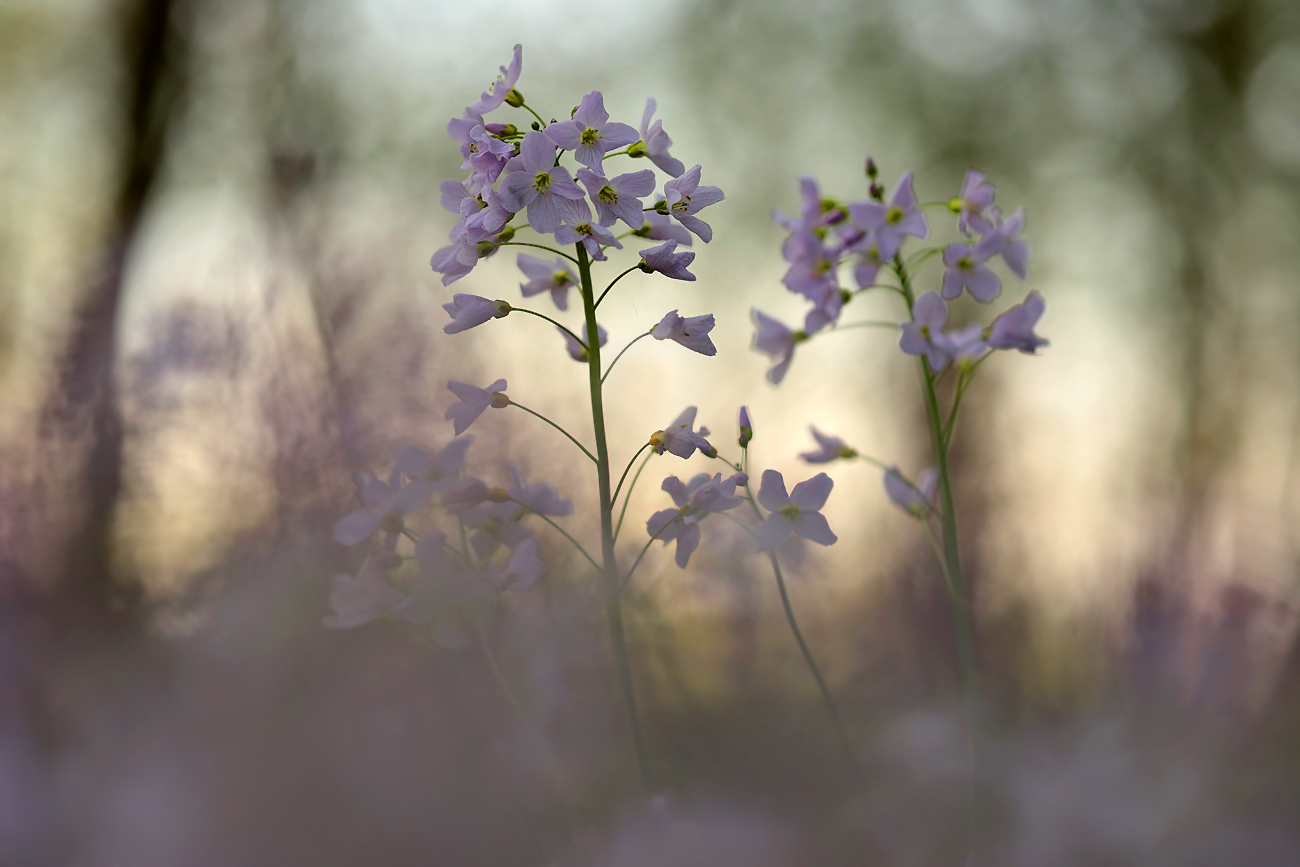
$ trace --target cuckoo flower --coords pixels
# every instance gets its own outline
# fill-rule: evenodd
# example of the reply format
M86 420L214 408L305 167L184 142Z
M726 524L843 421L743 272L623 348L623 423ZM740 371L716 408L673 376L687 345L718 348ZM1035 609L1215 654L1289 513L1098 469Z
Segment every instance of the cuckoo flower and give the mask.
M899 341L900 348L907 354L922 355L928 359L931 369L936 373L945 369L955 353L956 349L951 339L941 331L947 320L947 306L937 292L924 293L916 302L913 308L913 321L901 324L902 334Z
M444 332L448 334L456 334L478 326L494 318L502 318L510 312L510 307L505 301L494 301L480 296L458 293L453 296L452 302L441 305L452 318L452 322L444 326Z
M442 283L447 286L471 272L481 257L477 244L468 240L463 219L451 230L451 245L441 248L432 255L430 262L432 270L443 274Z
M396 462L399 470L411 480L421 479L430 483L431 489L434 493L440 493L448 489L457 479L457 475L464 466L468 449L475 439L472 435L451 440L435 457L417 446L408 446L400 450L396 456Z
M475 211L464 218L466 240L475 243L494 240L505 228L513 213L505 208L499 195L492 188L485 188L478 200L480 207Z
M335 540L341 544L351 546L365 540L381 529L385 531L385 545L390 551L396 547L397 538L405 527L404 517L427 504L434 491L432 483L420 478L403 485L399 471L394 470L386 484L373 477L361 491L363 507L348 514L336 523L334 529Z
M677 240L670 240L658 246L642 250L639 254L643 261L639 268L648 273L659 272L670 278L687 281L695 281L697 277L686 269L694 259L696 254L690 251L676 254Z
M479 197L480 188L468 181L445 180L440 183L440 203L447 210L463 217L467 217L475 213L483 207L484 203Z
M662 130L662 120L651 121L657 105L653 98L648 98L639 129L640 141L629 148L629 155L636 157L644 156L650 159L661 170L674 177L680 177L685 170L684 164L679 160L671 156L668 151L672 144L672 139Z
M969 236L972 229L982 235L994 229L986 215L995 200L995 187L985 182L985 174L974 169L969 169L965 177L960 195L948 203L949 209L959 214L958 227L962 233Z
M899 249L906 235L924 238L928 236L928 226L924 216L916 206L917 202L914 190L912 172L907 172L902 177L888 205L875 201L851 203L848 208L853 219L863 230L874 235L879 246L880 257L885 260L891 259Z
M610 246L622 250L622 245L606 227L592 221L590 210L584 199L565 203L563 210L563 222L555 231L555 239L562 244L582 243L593 260L602 261L607 259L601 247Z
M1021 279L1026 279L1030 250L1028 244L1018 237L1024 227L1024 216L1022 208L1018 208L1005 222L999 222L995 229L984 239L995 247L991 255L1001 255L1007 266ZM996 209L992 209L992 214L997 217Z
M537 514L553 516L567 516L573 513L573 502L561 497L549 483L538 481L530 484L520 468L512 462L507 466L511 476L511 485L508 491L510 498Z
M496 408L504 408L509 405L509 399L504 392L507 386L505 379L498 379L486 388L479 388L463 382L449 381L448 387L460 400L448 408L444 418L454 421L455 434L459 436L490 406Z
M701 427L698 432L693 429L697 408L691 405L685 409L673 422L664 429L651 435L649 443L657 454L662 455L665 450L681 458L688 458L698 449L708 457L716 456L716 451L705 438L708 432L706 428Z
M481 120L473 117L467 109L466 118L452 121L448 124L448 134L460 144L460 152L463 158L462 169L470 169L484 176L488 182L495 182L508 162L515 154L513 144L491 135L485 128Z
M810 426L810 432L819 445L819 450L801 453L800 457L809 463L829 463L838 459L850 459L857 456L858 452L849 446L840 438L824 434L814 426Z
M488 501L491 496L492 491L483 481L473 478L461 478L449 482L443 492L441 500L442 505L451 512L460 512L480 505Z
M817 235L810 231L799 231L789 239L784 250L791 264L782 281L791 291L804 296L817 305L823 305L829 297L839 292L836 276L836 271L840 253L838 249L827 247Z
M338 574L333 577L333 588L328 601L332 612L322 620L325 627L335 629L350 629L363 625L388 614L405 599L404 594L388 582L383 566L390 558L385 555L368 557L355 578L347 574Z
M677 540L675 560L679 568L685 568L693 551L697 549L700 539L699 523L711 513L732 509L745 501L733 494L738 483L735 475L724 481L719 473L711 477L706 472L693 477L689 483L684 483L675 475L664 479L662 489L671 496L677 507L656 512L647 522L647 533L666 543Z
M998 277L985 263L995 253L1000 242L998 238L988 238L976 244L951 243L943 251L943 260L947 269L943 278L942 287L943 297L950 300L958 298L965 289L980 303L989 303L998 297L1001 291L1001 283Z
M799 217L792 217L779 210L773 212L773 219L792 233L811 232L825 235L825 227L844 219L844 211L831 201L822 198L816 180L810 176L802 176L800 180L801 204ZM784 246L783 253L788 261L792 258ZM791 243L788 238L786 244Z
M543 234L554 232L560 223L561 213L556 200L582 200L584 196L581 189L570 177L567 169L555 165L556 146L546 135L538 131L528 131L522 141L520 154L512 159L507 166L507 172L500 184L498 194L504 207L512 212L517 213L526 207L531 228Z
M482 599L488 593L485 587L447 555L445 534L433 530L415 544L415 555L419 568L419 576L404 600L392 608L391 617L417 624L434 624L436 640L445 645L445 628L454 623L455 609L458 605Z
M935 500L939 482L938 470L933 467L922 470L915 485L904 477L896 466L884 473L884 485L889 499L899 508L917 518L923 518L935 511Z
M701 166L696 165L679 177L665 183L663 201L669 215L680 222L683 226L707 243L712 239L712 229L707 223L695 216L700 210L724 200L725 196L718 186L700 186Z
M796 485L789 495L781 473L768 469L763 473L758 500L770 513L763 521L759 534L759 551L771 552L787 540L792 533L822 545L832 545L838 540L820 511L833 488L833 481L823 472Z
M655 183L654 174L650 169L619 175L607 180L602 173L583 168L577 171L577 177L587 189L590 199L594 205L601 226L611 226L620 218L632 229L640 229L644 222L644 215L640 198L653 192Z
M560 310L567 310L567 297L569 289L577 285L578 280L564 259L558 258L550 263L526 254L519 254L517 261L518 267L531 279L519 286L524 297L530 297L549 290L556 305Z
M605 154L620 147L632 144L638 140L638 131L625 123L608 123L609 115L603 104L603 96L600 91L592 91L585 95L571 120L549 124L545 130L547 136L560 148L573 151L576 160L594 170L600 171Z
M847 293L838 289L829 293L806 314L803 333L810 336L816 333L825 327L837 321L844 305Z
M475 531L470 535L470 543L481 560L485 560L491 557L494 551L503 546L513 548L528 536L528 532L518 521L526 513L513 503L493 500L459 512L462 521Z
M693 238L690 232L673 221L667 214L663 214L656 211L648 211L644 213L645 222L641 227L633 232L634 235L652 240L675 241L685 246L692 246Z
M489 90L483 93L480 98L470 109L479 113L487 113L500 106L517 84L521 72L522 58L522 47L518 43L514 48L513 58L508 68L504 66L500 67L500 73L490 85Z
M503 568L494 567L489 570L489 578L499 589L507 591L522 591L531 588L540 578L545 566L538 553L538 544L535 538L526 534L513 548L512 552Z
M585 344L590 340L587 326L584 322L582 330L583 343L579 343L570 333L560 330L566 342L566 349L569 355L576 361L584 363L588 361L589 351ZM597 324L598 345L603 347L607 341L607 333L605 329Z
M775 385L782 381L791 363L795 345L808 339L806 333L794 331L778 321L767 316L756 309L751 309L752 317L757 329L753 338L752 347L776 360L776 364L767 373L768 380Z
M1016 349L1025 354L1035 354L1038 348L1049 345L1049 341L1034 334L1033 329L1045 311L1045 302L1040 294L1035 290L1029 293L1024 301L1006 310L994 320L985 332L985 342L991 349Z
M651 332L651 336L658 340L671 339L691 350L707 356L715 356L717 351L708 334L714 328L715 322L713 314L708 314L692 317L681 317L676 310L667 313Z

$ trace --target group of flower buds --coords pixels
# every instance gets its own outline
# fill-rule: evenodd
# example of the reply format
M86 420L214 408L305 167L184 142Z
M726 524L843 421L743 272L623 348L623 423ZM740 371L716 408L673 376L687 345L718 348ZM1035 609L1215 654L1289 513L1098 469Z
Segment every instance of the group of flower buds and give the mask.
M774 219L790 231L781 251L789 266L782 280L789 290L813 302L802 329L795 330L755 309L752 314L756 328L753 347L775 360L767 376L774 384L781 382L790 365L796 345L837 322L845 304L858 293L887 284L877 283L882 270L905 268L902 252L907 238L927 239L931 230L915 194L912 173L904 173L887 203L874 162L868 159L869 200L842 204L822 196L814 178L801 178L802 205L797 218L776 211ZM954 300L967 291L977 302L990 303L1001 294L1001 280L988 264L999 257L1019 278L1026 278L1030 248L1019 236L1025 224L1020 208L1005 219L994 202L995 191L979 171L969 171L960 194L946 204L957 217L957 229L963 239L941 248L945 269L939 289L920 295L912 309L912 321L901 324L900 347L906 353L926 357L935 374L955 362L972 364L992 349L1015 349L1031 354L1048 342L1032 332L1046 306L1036 291L985 326L974 325L944 332L948 317L946 300ZM842 285L840 265L850 264L855 290Z

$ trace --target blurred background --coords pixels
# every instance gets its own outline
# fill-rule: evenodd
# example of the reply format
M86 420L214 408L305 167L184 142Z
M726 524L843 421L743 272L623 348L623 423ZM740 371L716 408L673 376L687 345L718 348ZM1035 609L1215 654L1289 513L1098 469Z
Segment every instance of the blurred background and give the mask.
M785 290L775 209L796 210L798 175L814 173L828 196L864 199L863 158L873 154L887 183L913 169L922 201L955 196L967 167L987 172L1005 210L1024 205L1034 254L1028 288L1010 278L1000 308L1035 287L1047 298L1046 353L990 360L967 397L955 455L964 562L973 587L984 722L981 864L1300 865L1300 652L1295 641L1300 550L1300 6L1289 0L808 0L698 0L607 6L394 0L0 0L0 862L6 865L449 864L962 864L965 750L951 613L925 534L885 501L879 473L863 463L836 463L828 517L840 544L786 552L795 607L843 709L869 780L853 781L784 621L767 565L719 520L685 572L655 545L627 598L628 629L658 791L641 795L616 690L597 588L552 536L541 535L549 569L538 588L496 600L486 631L524 710L514 715L477 644L444 650L389 622L344 632L322 629L332 575L359 565L329 530L353 505L352 473L387 470L400 447L448 441L446 380L509 379L511 395L589 439L584 376L549 325L516 317L449 339L441 306L455 290L518 301L514 255L497 255L449 290L427 266L455 220L438 206L438 182L462 174L444 129L524 43L522 91L549 118L599 87L614 119L635 124L652 95L679 157L725 191L688 285L631 274L601 309L614 350L672 309L717 315L716 359L642 342L611 377L611 441L616 465L688 404L728 444L739 403L754 413L754 465L802 479L811 423L912 474L929 449L913 367L884 332L850 331L802 345L781 388L765 383L766 359L749 350L751 306L796 323L806 306ZM588 543L597 536L591 473L555 434L519 413L489 413L475 425L471 469L499 482L507 456L555 484L579 506L565 526ZM715 469L657 457L631 502L625 557L636 555L663 476ZM862 298L845 319L898 317L887 298Z

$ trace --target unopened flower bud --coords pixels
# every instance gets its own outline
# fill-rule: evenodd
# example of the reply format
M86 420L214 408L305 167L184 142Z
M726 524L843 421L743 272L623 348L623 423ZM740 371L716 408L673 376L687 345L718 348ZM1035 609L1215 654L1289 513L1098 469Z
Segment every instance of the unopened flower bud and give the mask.
M525 101L523 95L516 88L511 88L504 98L506 104L517 108L522 107Z
M638 141L627 147L627 155L634 158L641 158L646 156L647 152L647 147L643 141Z
M511 311L513 309L509 303L503 300L497 300L493 302L497 308L497 312L493 318L503 318L508 315Z
M405 527L404 521L401 514L394 511L387 514L382 520L379 527L385 532L394 534L402 532Z
M741 406L739 413L739 434L738 443L741 448L746 448L748 444L753 438L753 431L752 422L748 411L747 406Z
M498 245L506 243L512 240L516 233L515 227L507 226L496 236L496 242Z
M636 267L646 273L654 273L655 269L646 261L643 258ZM644 226L641 228L648 230L648 226ZM634 230L633 234L638 234L638 232Z
M877 183L873 182L869 188L869 194L871 198L877 201L883 201L884 193L884 188Z
M533 121L531 124L531 128L535 131L540 131L541 127L540 123L537 121Z
M660 214L665 216L669 214L669 210L667 205L666 200L661 199L653 205L655 211Z
M963 206L963 200L959 197L954 197L947 202L947 209L953 213L961 213Z
M865 166L865 172L868 178L872 179L874 181L878 174L878 170L873 158L868 157Z
M739 471L733 475L738 487L742 487L748 484L749 479L748 474L742 471Z
M847 303L851 301L853 297L853 293L846 289L840 289L840 296L843 303Z
M712 459L717 457L718 453L716 449L710 445L707 449L703 447L699 448L700 453L706 457Z
M514 124L488 124L486 128L489 132L501 137L511 137L517 134L518 130Z
M796 344L808 341L810 338L806 331L802 330L797 330L791 336L791 342Z
M476 248L479 258L483 258L495 251L496 245L490 241L485 240L477 242Z
M494 392L491 396L490 406L493 408L505 408L509 406L511 402L507 394L503 392Z
M510 495L508 491L499 487L489 489L488 498L491 502L498 503L503 503L509 501Z

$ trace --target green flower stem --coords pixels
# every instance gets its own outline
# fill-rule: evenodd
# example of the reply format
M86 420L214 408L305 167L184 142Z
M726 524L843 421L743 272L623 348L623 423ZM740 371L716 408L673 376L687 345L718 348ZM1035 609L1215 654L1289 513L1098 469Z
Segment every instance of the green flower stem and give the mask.
M775 550L768 553L788 623L808 667L813 675L840 741L855 775L860 781L865 779L865 774L855 754L841 715L826 681L809 647L804 638L791 604L783 574ZM761 524L764 518L747 480L744 488L751 508Z
M587 342L581 339L572 331L554 319L542 313L525 308L510 306L510 312L518 312L528 314L544 320L554 325L579 343L584 349L588 349Z
M902 272L912 272L918 269L918 267L934 257L942 253L942 248L936 247L925 248L912 255L902 266ZM900 273L900 279L904 276Z
M596 301L595 306L598 308L601 302L618 281L624 276L634 271L641 270L639 263L631 267L622 272L613 279L607 286Z
M610 481L610 463L605 428L599 340L592 340L588 351L589 389L596 446L599 502L600 506L603 572L606 594L606 616L621 693L627 715L642 784L647 793L652 789L646 745L637 705L621 609L621 585L614 546L613 509ZM598 334L595 305L596 299L591 274L590 262L585 246L577 243L576 248L587 333L593 336Z
M536 515L549 524L567 539L598 572L602 567L597 563L577 540L548 516L534 509L526 503L510 497L509 501L521 506L530 513Z
M900 327L899 323L884 321L861 321L841 325L837 325L828 330L827 333L834 333L839 331L860 328L882 328L894 330L898 330Z
M507 246L523 246L532 247L544 250L562 257L578 265L578 260L567 254L553 248L543 245L526 242L520 242L508 241L496 245L500 247Z
M975 792L977 776L976 731L978 702L978 686L975 660L973 628L959 552L954 499L948 461L948 444L944 435L944 426L935 386L937 375L931 368L926 357L919 358L927 416L940 482L943 567L953 605L959 657L959 669L967 715L968 779L968 833L973 843L975 816ZM895 264L910 310L914 302L909 273L900 256L896 255Z
M627 155L628 151L626 149L607 153L603 155L602 160L607 159L611 157L622 155Z
M618 539L632 493L642 473L651 459L657 454L652 451L647 455L634 475L627 494L624 498L619 517L614 533L615 542Z
M520 107L526 110L535 117L542 127L544 128L548 125L546 121L529 106L525 103L521 103Z
M682 514L680 509L678 515L663 524L658 531L652 535L640 552L620 584L620 592L626 588L639 564L642 560L651 545L674 520Z
M621 350L601 376L601 383L603 383L618 361L629 348L643 338L651 335L652 331L647 331L637 336L631 341Z
M645 449L650 447L651 443L647 442L641 446L629 461L622 474L613 494L613 502L617 502L623 484L626 479L627 475L636 459Z
M539 419L545 422L566 436L571 441L589 458L594 462L597 462L597 458L584 446L575 438L560 426L543 415L527 407L512 400L511 399L509 405L519 408Z

